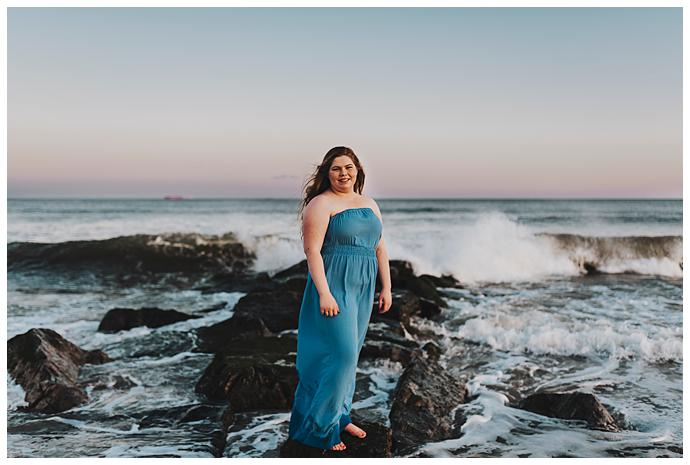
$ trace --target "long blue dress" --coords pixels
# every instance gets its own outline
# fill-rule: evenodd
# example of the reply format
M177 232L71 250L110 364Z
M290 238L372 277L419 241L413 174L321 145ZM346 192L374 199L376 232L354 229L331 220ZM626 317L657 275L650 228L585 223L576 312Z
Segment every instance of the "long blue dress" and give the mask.
M350 412L355 386L356 367L367 330L373 306L378 266L375 250L382 234L382 223L370 207L345 209L330 218L321 251L328 284L341 312L334 316L327 316L320 313L320 302L318 292L309 273L299 315L296 366L299 378L293 402L288 435L291 439L313 447L328 449L341 441L340 434L351 421Z

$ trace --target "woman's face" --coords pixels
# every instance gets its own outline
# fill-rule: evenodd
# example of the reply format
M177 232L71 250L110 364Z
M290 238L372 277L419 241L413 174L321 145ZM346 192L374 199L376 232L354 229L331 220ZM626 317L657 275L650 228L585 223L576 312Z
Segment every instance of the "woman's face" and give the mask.
M329 179L333 189L339 192L349 192L353 191L355 182L357 178L357 170L353 161L350 157L345 155L334 158L329 171Z

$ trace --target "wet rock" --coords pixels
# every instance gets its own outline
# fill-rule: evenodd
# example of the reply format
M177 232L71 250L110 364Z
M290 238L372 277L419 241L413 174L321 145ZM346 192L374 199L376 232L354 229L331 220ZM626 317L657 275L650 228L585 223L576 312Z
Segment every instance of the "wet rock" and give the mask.
M231 232L221 235L204 235L195 233L148 234L122 236L101 240L92 240L70 241L55 243L13 242L8 244L8 270L14 270L39 268L43 270L54 267L69 268L80 268L89 267L116 273L131 272L194 272L227 271L237 274L245 273L249 270L255 258L254 254L243 246Z
M199 291L203 294L223 292L251 292L257 290L272 290L278 288L280 283L272 279L266 272L254 273L248 272L241 274L229 271L222 271L214 274L204 280L203 284L198 284L192 289Z
M441 347L437 344L431 341L425 344L422 348L423 352L427 355L428 358L433 360L438 361L442 352Z
M7 429L7 434L12 434L34 436L53 437L65 435L79 434L80 429L75 425L65 423L56 419L53 419L49 418L34 419L26 423L14 424L8 424Z
M392 395L392 404L390 414L391 427L393 434L393 450L396 455L406 455L424 443L431 441L438 441L450 438L458 434L457 415L453 417L451 413L457 406L467 401L468 391L461 381L448 374L442 366L432 360L415 357L412 362L405 370L401 376Z
M137 385L138 385L131 377L127 376L118 375L114 375L108 382L104 382L99 380L89 380L86 382L81 382L80 385L90 384L95 381L92 388L94 391L108 389L127 390Z
M325 453L325 450L305 445L290 438L289 438L280 446L280 457L285 458L317 458L324 457Z
M235 413L262 410L290 410L298 382L298 376L295 366L296 338L290 334L282 336L250 337L226 337L222 344L217 339L216 352L213 359L196 384L194 391L213 401L224 402L225 408L222 415L222 424L220 429L211 433L211 442L214 456L222 457L227 444L227 433L235 418Z
M290 335L286 334L281 336L247 337L235 337L227 336L223 344L213 347L213 352L222 353L230 355L246 357L255 360L269 363L273 363L283 361L288 364L294 364L296 353L297 340L295 335ZM199 347L194 350L196 352L208 352Z
M7 343L8 372L25 391L25 401L29 404L19 408L23 410L50 413L62 412L87 401L88 397L84 389L77 384L80 367L85 364L99 364L111 361L110 357L100 350L84 350L64 338L56 332L47 328L33 328L25 333L12 337Z
M291 278L286 281L282 287L283 289L287 289L298 293L302 296L306 287L307 280L305 278L295 277L296 278ZM301 296L300 298L300 305L301 303Z
M419 345L416 341L408 339L391 330L386 327L373 327L368 329L363 346L360 352L360 359L388 359L395 362L400 362L403 366L407 366L414 356L414 353L419 350Z
M301 278L306 280L308 273L308 263L306 258L298 263L279 272L273 275L273 279L279 281L283 282L293 278Z
M442 307L434 301L429 299L423 298L419 298L419 304L420 310L419 314L421 317L433 320L438 320L442 313Z
M390 268L392 289L400 291L404 289L412 292L419 297L430 300L442 307L448 307L447 303L443 298L436 288L433 281L426 277L416 276L410 262L402 260L390 260L389 263ZM381 286L380 281L377 279L376 290L380 292Z
M200 310L199 313L211 313L220 310L225 309L227 306L227 302L219 302L207 308Z
M227 441L228 431L235 421L235 414L231 406L228 406L222 410L221 419L221 426L220 430L217 430L212 433L211 442L214 452L213 450L214 457L220 458L224 456L224 452L227 445Z
M346 444L346 449L341 451L324 450L308 446L288 438L280 447L280 457L289 458L313 458L317 457L332 458L387 458L392 457L392 437L391 430L385 426L378 423L370 422L361 418L353 410L352 415L352 421L368 433L364 439L357 438L346 432L341 432L341 440Z
M378 302L375 301L370 320L371 322L388 321L392 320L400 322L407 327L411 316L419 314L421 310L419 297L410 291L406 290L395 290L391 292L393 301L391 306L388 311L381 313L378 310Z
M170 428L180 423L194 422L200 420L208 420L212 422L219 420L224 406L202 403L200 404L189 404L166 407L166 406L151 409L147 409L140 412L132 412L131 417L135 419L140 428Z
M360 353L360 359L387 359L395 362L399 362L404 366L409 365L414 356L414 351L410 350L409 348L394 344L386 343L379 341L371 341L364 345Z
M201 421L199 420L216 419L220 416L224 409L214 404L198 404L187 408L182 413L179 418L179 422L183 423Z
M580 392L566 393L556 393L543 392L533 394L522 400L515 407L545 416L570 420L584 420L590 428L615 432L620 431L620 426L606 408L593 394Z
M207 352L214 352L221 351L229 339L241 337L249 338L270 336L273 335L261 318L245 314L234 314L231 318L207 327L196 328L196 332L198 339L197 346L194 351Z
M269 330L275 333L288 329L296 329L298 325L299 312L303 295L303 288L299 291L290 288L289 285L285 285L275 290L267 291L257 291L251 292L240 299L237 303L234 309L234 316L248 316L262 319Z
M244 292L248 293L258 291L273 291L282 288L287 288L299 292L303 292L306 285L306 280L308 273L307 260L302 261L290 267L275 274L271 277L266 272L254 273L248 273L241 275L229 272L221 272L217 273L205 280L204 285L198 285L195 289L206 293L229 292Z
M108 311L101 321L98 328L99 332L111 333L131 329L135 327L145 326L151 328L155 328L191 319L200 318L198 315L191 315L175 310L167 310L154 307L145 307L140 309L120 308L115 308Z
M425 274L418 276L431 282L435 287L458 288L465 288L456 278L451 275L442 275L441 277Z
M253 358L217 353L211 363L206 369L196 385L195 392L202 394L211 400L227 400L232 410L236 412L263 409L281 409L290 410L298 381L297 371L294 366L287 366L270 363Z
M407 334L407 330L400 321L397 321L393 319L387 319L378 319L378 321L370 321L368 328L367 335L372 335L377 332L382 332L396 335L404 338Z

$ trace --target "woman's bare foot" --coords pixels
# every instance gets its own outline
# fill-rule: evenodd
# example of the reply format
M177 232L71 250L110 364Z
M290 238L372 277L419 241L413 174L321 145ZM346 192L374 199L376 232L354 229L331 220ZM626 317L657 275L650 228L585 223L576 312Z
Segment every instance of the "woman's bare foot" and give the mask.
M366 436L366 432L362 429L352 423L350 423L345 427L345 431L346 431L353 436L360 438L364 438Z
M333 446L332 446L330 450L342 450L346 449L346 448L345 444L341 441L341 442Z

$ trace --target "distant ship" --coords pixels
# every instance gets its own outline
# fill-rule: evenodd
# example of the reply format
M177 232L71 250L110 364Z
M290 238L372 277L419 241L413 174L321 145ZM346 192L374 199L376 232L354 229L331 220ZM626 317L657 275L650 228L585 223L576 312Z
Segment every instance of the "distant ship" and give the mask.
M178 195L166 195L164 198L164 200L184 200L185 198L185 197Z

